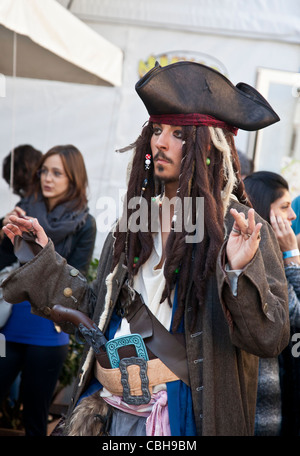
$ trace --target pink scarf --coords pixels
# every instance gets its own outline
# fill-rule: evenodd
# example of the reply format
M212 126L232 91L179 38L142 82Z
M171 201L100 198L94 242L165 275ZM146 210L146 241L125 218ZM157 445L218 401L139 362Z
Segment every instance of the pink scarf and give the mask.
M168 408L168 403L167 392L163 390L151 395L151 400L148 404L136 406L127 404L128 403L123 402L121 397L113 395L108 397L103 397L104 400L111 405L127 413L131 413L138 416L147 417L146 424L146 436L171 436Z

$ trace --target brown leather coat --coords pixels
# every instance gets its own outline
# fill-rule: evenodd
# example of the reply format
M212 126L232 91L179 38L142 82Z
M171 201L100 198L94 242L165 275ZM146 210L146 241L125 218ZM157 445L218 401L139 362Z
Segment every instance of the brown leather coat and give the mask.
M194 412L198 433L204 435L253 435L259 357L276 357L289 342L289 327L287 287L281 253L271 227L257 216L257 220L262 221L260 248L239 277L237 295L233 296L224 265L224 254L226 239L219 255L215 275L207 285L206 301L200 312L193 333L189 329L194 318L186 304L185 325L185 337ZM32 312L41 316L47 315L47 308L59 303L65 306L79 309L93 318L103 332L107 328L122 285L126 277L126 271L121 260L114 272L110 275L112 255L112 236L108 235L100 260L97 278L90 287L82 276L74 274L74 270L55 252L51 241L35 258L12 274L3 285L4 296L7 301L15 303L28 299L32 304ZM70 414L78 399L87 386L93 373L94 357L92 351L87 349L83 356L82 363L69 412ZM229 213L225 219L226 232L230 231L233 221ZM249 209L234 201L231 205L238 210L245 212ZM65 297L64 292L66 287L72 288L72 297ZM187 304L190 298L187 287Z

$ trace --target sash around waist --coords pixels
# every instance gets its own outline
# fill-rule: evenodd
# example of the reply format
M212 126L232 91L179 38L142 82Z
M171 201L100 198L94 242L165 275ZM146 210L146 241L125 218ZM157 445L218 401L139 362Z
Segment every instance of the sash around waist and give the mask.
M119 368L108 369L103 367L96 360L94 374L98 381L111 393L118 396L123 396L123 387L121 381L121 372ZM149 389L151 395L154 386L165 383L175 381L180 379L158 358L156 358L151 360L147 361L147 374L149 381ZM128 381L130 388L130 394L133 396L137 396L142 395L140 371L140 367L134 364L127 367L128 375Z

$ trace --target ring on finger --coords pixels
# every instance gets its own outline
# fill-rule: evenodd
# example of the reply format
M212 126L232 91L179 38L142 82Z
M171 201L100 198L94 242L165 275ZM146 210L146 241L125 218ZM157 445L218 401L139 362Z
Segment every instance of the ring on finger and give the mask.
M240 235L241 233L241 231L234 228L232 228L232 231L237 234Z

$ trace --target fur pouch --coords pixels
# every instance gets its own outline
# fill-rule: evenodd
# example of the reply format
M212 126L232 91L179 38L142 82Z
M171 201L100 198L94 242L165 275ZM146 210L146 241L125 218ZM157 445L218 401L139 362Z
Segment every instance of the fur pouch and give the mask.
M81 400L74 410L64 430L64 435L69 436L108 436L111 422L112 412L112 407L107 404L100 396L99 391Z

